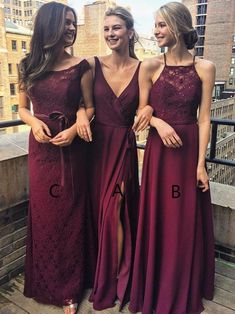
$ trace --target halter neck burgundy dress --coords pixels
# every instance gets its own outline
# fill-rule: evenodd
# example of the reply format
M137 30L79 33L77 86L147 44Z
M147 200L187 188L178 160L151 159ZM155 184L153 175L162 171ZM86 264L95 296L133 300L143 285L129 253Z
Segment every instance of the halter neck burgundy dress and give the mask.
M131 312L141 312L145 314L197 314L203 312L202 298L212 299L214 283L214 247L212 211L209 191L203 193L197 186L196 173L198 157L198 147L199 141L197 119L197 110L201 100L202 90L202 83L193 64L188 66L168 66L165 59L165 66L157 81L153 84L150 94L150 103L154 110L154 115L168 123L173 127L182 140L183 144L181 148L174 149L165 147L155 128L151 128L147 142L144 160L141 189L139 219L130 306Z
M90 299L93 303L93 307L97 310L102 310L106 308L113 307L117 298L121 301L121 307L125 300L130 283L136 231L138 211L138 201L139 191L138 172L137 153L135 135L132 129L134 118L138 105L139 95L138 78L139 64L130 82L119 96L115 95L105 78L102 69L99 59L95 56L94 100L95 98L95 118L93 130L93 141L91 144L89 156L90 160L90 189L89 193L91 197L98 250L97 262L94 285ZM122 201L121 216L124 232L124 239L122 259L118 270L118 242L117 238L118 212L118 203ZM121 194L122 190L124 186L124 193Z
M24 292L26 296L35 298L39 302L61 306L70 303L80 302L85 288L86 280L86 235L87 231L86 226L87 197L86 182L86 162L87 158L85 142L75 137L71 145L61 148L52 144L44 144L37 142L31 131L29 142L29 168L30 192L27 247L25 269L25 288ZM80 83L83 75L90 67L87 61L83 60L78 64L67 69L59 71L50 71L31 88L30 96L35 116L46 123L54 136L60 131L69 127L76 122L76 114L82 94Z

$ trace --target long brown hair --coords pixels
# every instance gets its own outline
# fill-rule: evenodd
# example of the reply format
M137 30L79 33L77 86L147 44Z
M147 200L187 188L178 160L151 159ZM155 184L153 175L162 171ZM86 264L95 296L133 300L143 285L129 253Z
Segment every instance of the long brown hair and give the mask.
M41 6L37 13L34 24L33 36L32 36L30 44L30 53L20 62L19 69L19 85L20 89L23 89L28 92L35 82L42 77L46 72L52 68L54 63L57 58L59 52L57 48L64 34L64 30L66 18L66 13L71 10L74 14L76 26L77 24L77 19L75 11L69 6L56 2L50 2ZM75 36L73 43L76 38L76 33Z
M126 9L120 6L117 6L113 8L109 8L105 13L105 17L110 16L116 16L120 18L124 21L125 21L127 29L133 29L134 33L134 35L130 38L129 43L129 53L130 57L137 59L138 59L135 53L134 48L136 42L138 42L138 35L134 28L134 19L130 12Z

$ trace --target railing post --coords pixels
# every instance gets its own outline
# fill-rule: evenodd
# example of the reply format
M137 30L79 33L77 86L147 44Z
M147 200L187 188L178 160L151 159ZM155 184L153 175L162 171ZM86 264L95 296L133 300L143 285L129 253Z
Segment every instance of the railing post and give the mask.
M212 122L212 131L211 138L210 153L210 158L211 160L215 158L216 148L217 133L217 129L218 125L216 122Z

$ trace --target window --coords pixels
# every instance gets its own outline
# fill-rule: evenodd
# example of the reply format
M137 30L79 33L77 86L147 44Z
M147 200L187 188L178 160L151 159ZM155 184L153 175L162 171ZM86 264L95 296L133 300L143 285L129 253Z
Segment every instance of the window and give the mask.
M22 50L26 50L26 42L24 41L22 41Z
M0 118L2 118L4 114L3 103L3 96L0 96Z
M202 14L206 14L207 12L207 5L205 4L203 5L199 5L197 8L197 13L198 15Z
M9 74L12 74L12 64L8 64L8 68Z
M17 50L17 44L16 40L12 40L12 50L15 51Z
M196 19L196 24L199 25L205 25L206 23L206 15L201 15L203 16L197 16Z
M235 64L235 58L233 58L235 57L231 58L231 64Z
M233 35L233 42L235 42L235 35Z
M234 68L230 68L230 75L234 75L235 71L234 73Z
M204 52L204 47L196 47L196 55L199 56L203 56Z
M18 106L18 104L14 104L13 106L12 104L12 112L17 113L18 111L19 104Z
M198 0L199 5L201 3L207 3L207 0Z
M10 95L13 95L11 96L16 95L16 92L15 85L16 84L12 83L10 85Z
M199 35L205 35L205 26L200 26L196 27L196 29Z
M232 49L232 53L235 53L235 46L233 46Z
M199 46L204 46L204 43L205 37L199 37L199 38L196 45Z
M229 85L233 85L233 79L231 77L229 80Z

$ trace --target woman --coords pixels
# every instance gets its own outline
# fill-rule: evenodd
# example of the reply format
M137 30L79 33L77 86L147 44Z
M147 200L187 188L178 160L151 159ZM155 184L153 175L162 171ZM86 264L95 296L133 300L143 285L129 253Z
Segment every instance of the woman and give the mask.
M30 186L29 221L25 273L25 296L34 298L39 302L63 306L66 314L76 314L78 304L81 300L86 284L86 225L87 200L86 181L86 144L76 136L76 115L82 95L88 110L88 116L92 115L92 75L88 61L71 56L66 50L67 47L72 46L76 38L76 28L77 22L76 15L73 9L60 3L52 2L44 5L40 8L36 16L30 51L20 64L20 106L19 113L22 120L32 127L29 142L29 172ZM30 101L32 102L34 114L30 112Z
M209 139L210 125L210 113L211 97L215 76L215 66L210 62L203 59L195 59L188 50L193 48L197 40L197 34L192 25L192 19L189 11L184 5L178 2L172 2L162 6L157 12L155 23L155 34L159 47L168 47L167 53L143 62L140 72L140 105L150 103L154 110L153 116L150 123L151 127L145 153L141 189L139 219L130 306L132 312L140 311L144 314L184 314L201 313L203 309L201 298L213 299L214 270L214 248L212 218L212 214L207 174L205 166L205 156ZM198 107L200 112L197 118Z
M119 299L122 307L129 287L135 240L135 233L139 191L137 155L135 136L132 127L139 100L138 75L140 63L137 59L134 52L134 44L136 37L133 18L127 10L121 7L109 9L105 14L104 25L104 37L108 46L111 50L111 54L106 56L92 58L89 62L94 73L94 98L96 114L92 132L93 138L90 148L90 192L98 249L94 287L90 298L93 303L94 309L99 310L114 306L117 298ZM89 141L90 130L88 121L83 115L81 108L78 123L78 132L80 136ZM136 124L139 129L145 128L149 122L151 110L141 107Z

